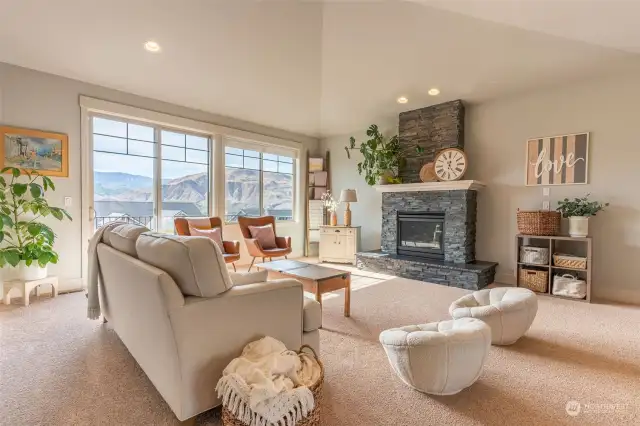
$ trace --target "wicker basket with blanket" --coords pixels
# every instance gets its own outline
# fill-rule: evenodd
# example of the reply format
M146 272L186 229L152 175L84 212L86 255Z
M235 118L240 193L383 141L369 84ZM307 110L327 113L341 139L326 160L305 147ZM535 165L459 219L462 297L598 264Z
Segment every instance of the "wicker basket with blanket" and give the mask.
M276 422L266 419L251 410L248 403L238 400L238 398L228 400L223 398L222 417L222 422L224 426L247 426L255 424L269 426L273 425L284 426L321 426L320 415L323 385L324 381L324 367L313 348L307 345L303 345L297 353L300 357L305 356L313 355L313 360L320 369L319 377L311 384L307 386L313 397L313 407L311 410L304 412L299 405L293 410ZM310 354L304 352L306 350L310 351Z

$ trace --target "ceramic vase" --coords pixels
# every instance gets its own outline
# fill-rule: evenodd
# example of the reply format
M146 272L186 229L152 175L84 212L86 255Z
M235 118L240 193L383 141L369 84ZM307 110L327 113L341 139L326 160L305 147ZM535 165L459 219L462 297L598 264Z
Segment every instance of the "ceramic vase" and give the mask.
M333 226L337 226L338 218L337 220L337 215L336 211L332 211L330 217L330 225Z
M581 216L573 216L569 218L569 233L571 237L584 237L588 236L589 226L589 217Z

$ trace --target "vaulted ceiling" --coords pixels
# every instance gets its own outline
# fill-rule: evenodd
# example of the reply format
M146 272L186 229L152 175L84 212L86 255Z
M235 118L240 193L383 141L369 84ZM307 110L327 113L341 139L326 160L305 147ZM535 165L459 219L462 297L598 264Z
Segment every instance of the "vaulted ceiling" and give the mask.
M478 102L616 73L637 72L640 68L640 28L632 21L640 12L638 4L628 1L562 1L486 0L340 1L306 2L292 1L128 0L91 1L83 0L2 0L0 19L0 61L10 63L219 114L313 136L324 136L348 133L402 111L458 98ZM141 47L150 38L161 44L162 52L154 55ZM406 96L410 101L402 106L395 102L398 96ZM432 98L426 92L436 86L441 95Z

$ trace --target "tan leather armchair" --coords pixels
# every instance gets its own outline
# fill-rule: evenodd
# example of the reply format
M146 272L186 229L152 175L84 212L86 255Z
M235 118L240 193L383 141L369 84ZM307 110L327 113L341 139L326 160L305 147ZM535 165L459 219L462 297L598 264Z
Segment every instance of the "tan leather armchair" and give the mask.
M253 258L248 270L250 271L257 257L261 257L263 262L268 257L270 261L273 257L279 257L284 256L286 258L292 251L290 237L278 237L276 231L276 222L274 216L265 216L263 217L238 217L238 222L246 244L248 252ZM262 248L257 240L252 237L249 226L262 226L270 224L273 226L277 248L267 249Z
M225 263L231 263L233 267L234 271L236 271L235 262L240 259L240 241L227 241L223 240L224 253L223 254ZM174 225L178 235L190 236L189 225L196 227L199 225L203 218L183 218L179 217L174 219ZM208 217L211 229L218 227L222 228L222 220L218 217Z

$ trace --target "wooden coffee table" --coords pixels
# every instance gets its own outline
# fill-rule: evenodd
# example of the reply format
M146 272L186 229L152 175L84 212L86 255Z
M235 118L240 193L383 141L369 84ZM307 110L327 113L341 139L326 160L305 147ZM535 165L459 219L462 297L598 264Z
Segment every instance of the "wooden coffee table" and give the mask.
M280 260L254 265L260 269L264 269L269 271L270 276L275 277L282 277L293 278L302 282L304 291L309 292L314 294L317 301L322 305L322 294L335 291L341 289L345 289L345 294L344 317L350 317L350 310L351 274L347 271L329 268L293 260Z

